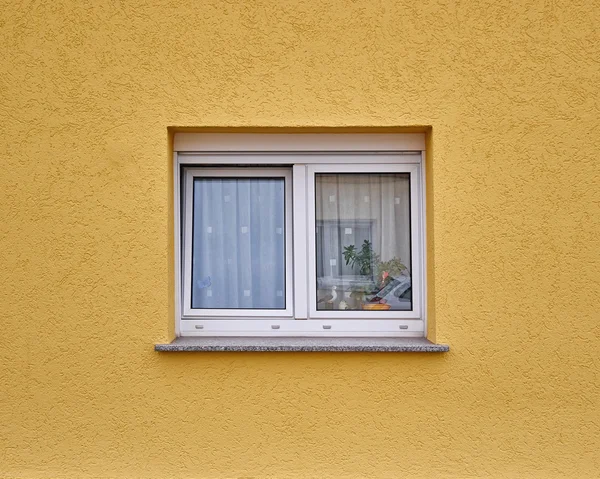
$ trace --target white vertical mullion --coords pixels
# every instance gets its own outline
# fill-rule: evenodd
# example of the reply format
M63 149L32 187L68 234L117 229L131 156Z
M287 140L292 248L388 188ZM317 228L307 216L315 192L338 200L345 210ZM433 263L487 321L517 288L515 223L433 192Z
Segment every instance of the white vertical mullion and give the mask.
M415 165L411 165L410 169L411 225L411 233L412 255L411 261L412 271L412 302L413 312L420 317L422 306L421 276L422 278L422 244L421 240L422 236L422 220L421 216L422 206L421 201L422 199L420 186L421 182L420 173L420 168Z
M184 222L185 226L184 231L185 235L183 257L184 263L184 273L183 284L184 288L183 295L183 310L184 312L191 307L191 288L192 282L191 278L192 272L192 237L193 233L192 228L193 206L193 175L191 171L186 170L184 180L184 192L185 204L184 208L185 214Z
M309 256L307 250L307 193L306 189L307 185L307 178L306 165L297 164L293 166L293 240L294 262L294 297L295 301L294 308L296 319L308 319L308 313L307 308L308 304L308 286L307 263Z
M293 218L293 179L292 172L287 170L285 174L285 206L284 210L285 218L284 230L285 238L285 290L284 292L286 301L285 316L294 317L294 302L293 295L295 280L293 270L293 264L295 261L294 255Z
M309 265L307 278L308 290L309 318L313 318L317 316L316 305L316 247L315 243L316 233L315 204L316 200L315 195L315 165L309 165L307 169L307 215L306 238L306 242L308 246L308 253L307 260Z

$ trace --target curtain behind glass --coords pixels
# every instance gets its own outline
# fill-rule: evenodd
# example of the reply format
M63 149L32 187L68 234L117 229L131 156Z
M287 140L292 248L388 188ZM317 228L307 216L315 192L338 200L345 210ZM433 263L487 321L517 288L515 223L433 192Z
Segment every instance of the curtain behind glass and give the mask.
M285 309L285 207L283 178L195 178L194 183L192 265L192 308L209 309Z

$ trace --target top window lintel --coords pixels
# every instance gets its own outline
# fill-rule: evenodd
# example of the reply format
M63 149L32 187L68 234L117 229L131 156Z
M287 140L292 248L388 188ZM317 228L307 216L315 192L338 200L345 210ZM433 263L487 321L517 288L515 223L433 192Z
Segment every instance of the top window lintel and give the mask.
M175 151L180 153L193 152L337 152L383 151L381 152L420 151L425 151L425 133L363 133L353 134L349 133L329 134L273 134L251 133L175 133L173 145Z

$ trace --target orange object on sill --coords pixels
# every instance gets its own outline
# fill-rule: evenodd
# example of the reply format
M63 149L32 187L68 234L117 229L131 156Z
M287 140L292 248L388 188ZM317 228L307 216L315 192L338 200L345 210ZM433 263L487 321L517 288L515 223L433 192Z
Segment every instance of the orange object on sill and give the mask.
M363 304L362 308L363 310L376 311L381 311L390 310L391 308L392 307L388 304L374 303L365 303L367 304Z

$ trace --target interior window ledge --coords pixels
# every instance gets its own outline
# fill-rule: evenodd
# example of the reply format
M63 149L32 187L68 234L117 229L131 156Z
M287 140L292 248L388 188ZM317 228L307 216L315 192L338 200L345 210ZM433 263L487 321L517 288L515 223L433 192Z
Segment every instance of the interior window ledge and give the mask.
M331 338L313 337L180 337L167 344L155 344L154 351L165 352L430 352L437 353L449 351L449 345L433 343L424 338L342 337Z

